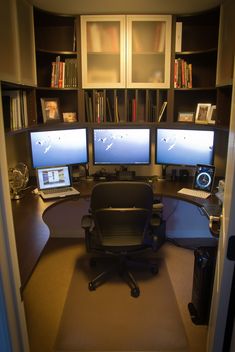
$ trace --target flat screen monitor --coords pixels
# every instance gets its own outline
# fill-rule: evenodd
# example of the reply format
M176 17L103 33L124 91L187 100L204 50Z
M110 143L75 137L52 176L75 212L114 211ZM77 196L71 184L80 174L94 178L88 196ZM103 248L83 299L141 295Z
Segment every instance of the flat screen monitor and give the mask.
M208 130L200 130L178 129L173 129L157 128L156 131L156 139L155 162L156 164L171 165L177 165L194 166L197 164L213 164L214 150L214 131Z
M150 144L150 128L106 128L104 129L100 128L98 129L93 129L93 161L94 165L143 165L151 163Z
M30 138L32 158L32 163L34 168L52 166L67 165L86 164L88 161L88 151L87 130L84 128L76 128L76 129L36 131L30 132Z

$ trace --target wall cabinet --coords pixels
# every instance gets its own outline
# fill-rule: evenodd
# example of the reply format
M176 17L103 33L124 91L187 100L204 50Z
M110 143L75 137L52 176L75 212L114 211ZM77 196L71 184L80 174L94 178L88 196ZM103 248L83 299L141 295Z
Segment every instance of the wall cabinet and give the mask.
M160 16L156 15L116 16L81 16L82 80L82 88L169 88L170 84L170 55L171 33L171 15Z
M33 15L33 7L25 0L3 0L0 4L0 46L1 50L0 69L0 80L14 83L32 85L36 85L35 56L34 36Z

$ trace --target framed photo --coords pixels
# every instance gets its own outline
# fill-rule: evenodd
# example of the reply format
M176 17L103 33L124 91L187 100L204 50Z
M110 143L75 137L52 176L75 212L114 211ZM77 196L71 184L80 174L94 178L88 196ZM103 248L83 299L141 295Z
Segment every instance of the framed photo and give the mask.
M75 122L77 121L77 117L76 112L65 112L67 113L63 113L63 121L66 122L70 123Z
M58 122L60 119L60 112L59 99L57 98L41 98L41 103L43 118L44 123L53 122Z
M178 122L193 122L194 120L194 113L192 112L179 112L178 117Z
M208 113L207 120L208 120L208 124L215 124L216 120L216 105L212 105Z
M212 105L208 103L202 104L204 103L199 103L197 106L195 118L195 123L202 124L207 124L208 122L208 114L210 110L211 106Z

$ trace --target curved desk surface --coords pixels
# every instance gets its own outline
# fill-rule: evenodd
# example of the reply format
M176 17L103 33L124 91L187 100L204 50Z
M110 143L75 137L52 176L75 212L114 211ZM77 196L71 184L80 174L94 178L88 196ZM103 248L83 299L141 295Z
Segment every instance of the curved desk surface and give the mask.
M62 202L71 201L79 202L80 197L85 198L89 198L95 182L91 181L81 181L74 185L80 192L80 196L70 197L59 200L43 201L39 195L32 193L32 189L26 191L24 197L17 201L12 201L12 208L18 257L21 282L22 287L24 287L40 257L41 253L49 238L50 234L48 227L43 220L43 214L52 207L53 207ZM201 207L208 205L218 204L218 200L216 196L213 195L206 199L200 199L177 193L182 187L190 187L191 185L178 182L164 181L155 181L151 183L155 196L161 196L177 198L181 200L187 201Z

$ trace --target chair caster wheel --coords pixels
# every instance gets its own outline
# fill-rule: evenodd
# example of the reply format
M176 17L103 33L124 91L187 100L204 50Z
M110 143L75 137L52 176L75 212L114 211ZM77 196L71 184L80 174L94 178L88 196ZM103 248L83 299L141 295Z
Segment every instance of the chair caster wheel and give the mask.
M89 282L88 287L88 288L90 291L94 291L96 289L94 284L91 282Z
M157 268L159 267L153 266L150 268L151 273L154 275L158 274L159 269Z
M140 295L140 291L139 288L135 287L137 288L132 288L131 291L131 296L134 297L138 297Z

